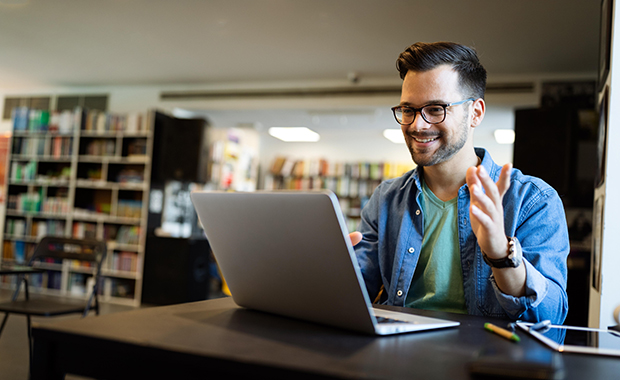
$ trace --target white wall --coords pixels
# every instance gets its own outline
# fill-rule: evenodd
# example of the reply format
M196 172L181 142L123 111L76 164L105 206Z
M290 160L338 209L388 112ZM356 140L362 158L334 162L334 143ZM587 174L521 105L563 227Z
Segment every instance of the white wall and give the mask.
M603 203L601 256L600 273L600 288L595 288L590 285L590 293L589 326L604 328L617 324L613 318L614 309L620 306L620 277L617 272L620 267L620 208L620 171L617 166L620 161L620 150L616 148L620 141L620 93L614 90L620 91L620 38L617 33L620 29L620 12L617 8L618 3L614 0L613 9L613 17L610 72L607 81L609 88L607 129L606 172L604 176L604 184L595 191L595 199L602 198Z
M125 112L142 111L152 108L156 108L170 112L175 108L183 108L195 110L215 110L225 110L230 109L233 113L241 103L244 108L257 109L266 108L275 110L305 107L318 109L359 106L383 106L389 114L388 108L399 102L397 98L387 96L338 98L246 100L202 101L160 101L159 96L162 91L202 90L223 89L225 85L214 86L202 85L170 85L166 86L63 87L42 87L18 91L8 91L0 89L0 97L9 96L59 95L66 94L109 94L109 110L113 112ZM312 144L292 143L284 143L269 136L265 131L261 131L261 167L267 167L275 155L282 154L301 158L328 157L333 160L351 162L363 160L374 161L409 162L411 159L405 146L391 143L382 136L382 129L374 131L365 130L361 131L353 127L349 129L339 129L323 133L320 142ZM508 145L503 146L496 143L493 136L493 130L497 128L514 129L514 107L532 106L537 107L539 95L535 92L528 94L507 94L487 96L487 114L483 123L475 132L475 143L488 149L495 160L501 164L512 161L512 146ZM312 83L246 84L245 88L273 86L287 87L302 86L340 86L349 84L345 82ZM0 121L0 133L11 131L11 123L8 121ZM390 117L384 128L398 128ZM394 79L386 79L382 84L395 84ZM234 127L237 125L213 125L217 127ZM233 87L244 87L238 84Z
M260 143L260 166L267 169L276 155L285 155L301 159L322 157L345 162L368 161L383 161L405 163L412 161L405 145L391 143L382 136L382 128L399 128L391 118L388 108L398 103L398 97L391 96L282 99L248 99L163 101L159 99L161 91L197 91L245 89L337 87L352 85L347 81L312 81L308 82L258 83L205 85L201 84L190 85L71 87L39 87L20 90L0 90L0 98L7 96L59 95L66 94L109 94L109 110L113 112L124 112L143 111L154 108L170 112L175 108L202 110L208 115L210 110L237 112L240 106L246 109L290 110L305 107L309 109L330 109L361 107L383 107L386 111L385 125L377 130L361 130L354 128L340 128L321 132L321 140L317 143L284 143L268 135L266 130L259 131ZM555 73L523 76L489 77L489 82L534 82L534 93L496 93L486 94L487 110L485 119L474 133L474 145L485 147L498 164L512 162L512 145L497 145L493 135L495 129L514 129L514 110L518 108L538 107L540 83L547 80L593 79L592 74L559 74ZM376 79L367 85L397 85L401 83L399 78ZM11 122L0 120L0 133L11 131ZM238 125L218 125L214 127L235 127Z

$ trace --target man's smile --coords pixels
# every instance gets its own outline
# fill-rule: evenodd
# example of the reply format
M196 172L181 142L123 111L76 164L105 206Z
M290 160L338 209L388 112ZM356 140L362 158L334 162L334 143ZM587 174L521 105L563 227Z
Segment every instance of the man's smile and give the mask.
M435 140L439 138L439 136L435 136L437 137L429 138L421 138L413 137L414 140L420 143L427 143Z
M414 140L415 142L424 144L425 143L429 143L438 139L442 136L438 133L431 133L433 134L425 133L408 133L408 136Z

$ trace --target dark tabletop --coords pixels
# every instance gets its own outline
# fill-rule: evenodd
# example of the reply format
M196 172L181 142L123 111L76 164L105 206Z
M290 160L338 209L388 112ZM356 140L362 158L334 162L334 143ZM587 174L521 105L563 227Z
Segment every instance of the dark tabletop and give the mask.
M469 364L481 358L499 359L523 368L534 359L556 357L567 379L611 379L620 375L620 359L588 355L556 354L523 332L518 332L522 342L516 343L484 330L483 324L488 321L506 328L505 321L466 315L398 308L392 309L460 321L460 327L383 337L375 337L291 319L237 307L230 298L218 299L170 306L147 308L95 317L34 325L33 330L35 349L35 370L33 378L47 378L43 373L68 372L102 378L135 378L139 374L145 376L177 376L203 378L208 374L231 375L268 375L273 378L311 378L470 379Z

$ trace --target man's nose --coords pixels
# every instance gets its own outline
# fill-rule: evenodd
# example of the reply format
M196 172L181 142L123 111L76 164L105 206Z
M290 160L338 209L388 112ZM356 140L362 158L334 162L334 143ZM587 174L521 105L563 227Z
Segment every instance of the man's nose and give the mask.
M430 128L431 124L429 123L424 119L422 115L422 111L420 111L416 113L415 118L413 122L409 127L411 129L415 131L422 131L427 129Z

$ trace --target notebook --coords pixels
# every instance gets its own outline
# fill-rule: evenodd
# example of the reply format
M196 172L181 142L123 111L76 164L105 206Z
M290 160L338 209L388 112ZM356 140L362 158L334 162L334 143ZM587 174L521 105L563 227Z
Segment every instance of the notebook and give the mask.
M219 266L236 304L243 307L370 334L385 335L458 326L457 322L374 308L371 304L337 198L332 192L326 191L218 192L192 192L191 198Z

